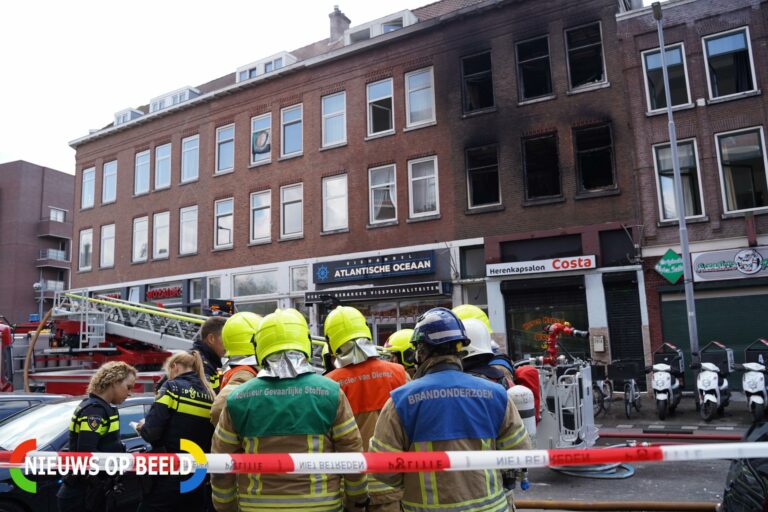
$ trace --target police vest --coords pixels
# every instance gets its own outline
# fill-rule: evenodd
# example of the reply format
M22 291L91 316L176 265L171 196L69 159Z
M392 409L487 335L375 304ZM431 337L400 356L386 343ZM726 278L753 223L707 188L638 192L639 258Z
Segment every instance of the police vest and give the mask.
M160 445L167 451L175 453L180 451L180 438L188 439L196 443L207 454L210 450L214 428L210 421L210 415L213 399L197 375L193 372L188 372L178 376L174 379L168 381L158 397L157 402L166 406L171 412L163 427Z
M71 419L69 427L69 451L78 451L78 440L81 435L98 435L96 452L123 452L124 448L120 440L118 409L91 393L88 398L82 401L76 409Z
M391 392L395 408L401 420L403 428L411 442L437 441L463 439L496 439L503 422L508 402L506 391L497 384L452 369L429 373Z

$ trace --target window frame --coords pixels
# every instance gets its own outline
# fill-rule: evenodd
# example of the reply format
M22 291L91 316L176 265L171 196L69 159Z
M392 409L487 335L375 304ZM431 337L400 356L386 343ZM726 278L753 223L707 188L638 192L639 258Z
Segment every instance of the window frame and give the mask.
M228 249L234 246L234 197L228 197L220 199L214 201L214 214L213 239L214 249ZM231 239L228 244L218 244L218 218L231 214L232 218L232 228ZM217 210L219 203L231 202L232 212L227 214L218 214Z
M133 229L132 227L131 263L142 263L148 261L149 255L149 215L145 216L134 218L132 223ZM145 243L147 247L147 250L144 258L135 258L136 253L137 233L136 225L143 221L145 224Z
M304 205L303 182L293 183L295 184L285 185L280 187L280 240L287 239L302 238L304 234ZM301 231L297 233L285 234L285 206L289 204L293 204L297 202L301 204ZM287 189L296 188L294 187L299 187L301 191L301 199L298 201L285 202L284 198L284 194Z
M151 153L149 149L135 153L134 162L134 188L133 195L136 196L144 195L150 193L151 187ZM138 190L139 180L139 159L146 156L146 179L147 185L146 190Z
M159 260L168 259L170 254L170 211L153 213L152 224L152 260ZM160 255L158 251L158 242L159 238L158 233L158 217L162 216L167 216L166 228L167 232L166 237L166 255Z
M109 204L116 202L117 192L117 179L118 163L116 159L104 163L102 166L102 194L101 203L102 205ZM106 198L108 177L112 178L113 188L112 199ZM107 166L114 163L113 169L107 175Z
M748 94L753 93L759 90L757 81L751 37L748 24L743 26L716 33L706 35L701 37L702 53L704 63L705 79L707 84L708 96L709 101L719 101L731 98L738 98ZM709 57L706 44L707 40L712 39L737 32L744 30L750 62L750 68L753 88L748 91L743 91L721 96L713 97L710 76Z
M436 154L430 156L409 160L407 161L408 172L408 186L409 208L409 219L415 219L427 217L440 216L439 183L439 177L438 158ZM428 161L433 161L433 175L435 191L435 210L427 212L417 213L414 212L414 192L413 185L415 180L421 181L430 179L429 177L413 178L413 165Z
M172 180L172 143L168 141L168 143L157 146L154 149L155 156L154 189L156 191L170 188ZM166 184L158 186L158 178L160 158L158 154L160 150L167 148L168 148L168 152L167 157L163 157L162 160L167 162L167 168L168 176Z
M87 168L82 170L81 191L81 210L84 209L93 208L95 205L95 166ZM90 190L90 204L85 204L86 192L86 181L89 185ZM90 177L86 180L86 174Z
M521 137L521 151L524 185L524 201L527 203L534 203L542 201L549 201L555 199L560 199L564 197L563 182L563 174L560 166L561 164L559 157L560 153L559 146L559 139L557 131L552 131L535 135ZM526 142L530 140L549 138L554 139L554 144L556 155L556 159L558 166L558 174L559 192L556 194L537 196L533 197L529 196L528 175L528 167L526 157Z
M322 230L324 233L341 231L349 229L349 191L348 174L344 173L323 177L321 180L322 206ZM325 224L328 218L327 209L328 199L338 199L342 196L329 197L326 186L327 183L334 180L341 180L343 177L345 188L345 192L343 196L345 206L345 213L346 213L344 225L335 227L329 227Z
M66 222L66 219L68 210L56 207L49 207L49 220L56 222L60 222L62 223ZM54 212L61 213L61 220L54 218Z
M571 133L574 159L574 166L576 171L577 185L577 193L581 196L586 196L594 194L600 194L609 191L613 191L618 189L618 184L616 166L616 156L614 131L611 122L605 122L596 124L574 127L571 129ZM577 132L597 129L600 128L607 128L610 141L612 185L594 189L589 189L584 186L584 180L579 155L587 151L583 150L580 151L577 142Z
M467 191L467 210L475 210L503 205L503 200L501 192L501 183L499 165L499 144L487 144L484 145L466 148L464 152L465 158L465 171ZM472 191L470 178L469 155L470 151L483 149L493 147L496 154L496 168L498 192L499 201L495 203L486 203L481 205L475 206L472 205ZM486 167L476 167L475 169L482 169Z
M550 98L555 96L554 85L552 74L552 68L551 64L552 56L549 33L544 35L528 38L515 43L515 58L517 70L516 71L517 75L518 101L521 103L530 102L546 98ZM521 71L521 64L541 59L541 57L534 59L529 59L521 62L519 58L519 53L518 49L520 45L536 41L542 39L546 39L547 45L547 58L549 74L549 80L550 92L545 94L529 97L524 96L523 76Z
M745 132L750 132L755 130L759 131L764 168L767 184L768 182L768 155L766 155L765 135L764 130L762 125L758 125L722 132L714 133L715 145L717 156L718 171L720 183L721 194L721 198L723 206L723 212L727 214L738 214L748 212L764 211L768 210L768 205L759 207L734 210L729 210L727 201L725 183L722 162L721 150L719 140L720 137Z
M235 162L235 140L236 132L234 123L230 123L216 128L215 141L215 162L214 175L226 174L234 171ZM221 150L221 146L231 141L232 145L232 166L224 169L219 169L219 163ZM230 128L232 129L232 138L220 139L220 133Z
M462 113L465 115L470 115L484 112L491 111L497 108L494 86L493 75L493 62L491 49L489 49L460 57L461 75L462 103ZM467 81L468 75L465 74L465 61L488 53L488 58L491 66L487 72L490 76L490 81L492 105L480 108L472 109L471 110L467 108ZM477 76L484 73L477 73L468 76Z
M180 177L180 184L188 183L200 180L199 179L200 167L200 159L199 155L200 143L200 137L198 133L184 138L181 141L181 154ZM185 160L190 157L186 155L193 150L191 149L186 149L185 145L193 140L196 142L194 150L196 154L196 171L193 177L185 178L184 172L185 166Z
M266 165L272 162L272 143L273 139L272 120L272 115L271 111L266 113L251 117L250 122L250 139L249 160L250 166ZM268 127L269 152L265 153L266 157L259 160L254 160L253 145L254 127L254 123L266 118L269 118Z
M650 84L648 80L648 72L646 60L646 55L657 52L660 53L660 47L657 47L641 51L641 58L645 90L647 113L656 113L666 111L666 107L651 109ZM692 104L690 82L687 67L687 62L684 41L675 43L665 44L665 52L676 47L680 47L685 78L686 86L687 102L682 104L672 106L672 109L679 109ZM671 99L671 91L670 96Z
M302 155L304 146L303 141L303 103L298 103L280 109L280 124L281 128L280 133L280 158L289 158ZM297 151L290 153L285 153L285 127L294 124L300 124L301 126L300 144L301 148ZM300 111L300 117L298 121L291 121L290 123L286 124L284 119L286 112L297 109Z
M605 50L601 19L569 28L563 29L563 40L565 47L565 55L567 75L568 92L575 92L597 88L609 83L605 55ZM593 25L597 23L600 34L601 57L603 73L603 80L572 87L569 52L568 41L568 32Z
M249 195L249 244L259 244L271 242L272 237L271 234L272 212L271 189L267 189L253 192ZM254 212L257 210L268 210L268 224L269 228L267 237L254 238ZM267 205L254 208L254 196L264 196L268 198Z
M198 237L199 215L199 210L198 205L192 205L190 206L179 208L179 255L187 255L196 254L198 251ZM194 211L194 225L195 229L194 244L194 250L190 251L184 251L184 224L185 222L184 218L185 214L188 214ZM188 219L187 222L191 222Z
M113 268L115 265L115 258L116 240L115 223L104 225L100 226L100 255L99 268ZM110 264L105 264L105 243L111 239L112 251L111 258L112 260ZM112 232L111 237L105 237L105 230L106 228L111 228Z
M435 89L434 72L434 66L428 66L426 67L411 71L404 74L404 88L406 112L406 128L409 129L430 125L436 123L436 116L435 97L436 93ZM410 99L410 93L412 92L408 87L408 79L410 76L425 72L425 71L429 71L431 94L431 118L417 122L411 122Z
M394 163L368 168L368 191L369 213L369 225L378 225L398 222L397 189L397 165ZM371 176L374 171L380 170L387 168L392 168L392 181L385 186L393 185L394 187L392 196L394 209L394 215L392 219L378 220L374 220L374 213L373 209L374 201L373 193L374 189L372 185ZM382 188L384 185L377 185L376 188Z
M384 79L372 82L366 84L367 125L367 138L383 136L396 133L395 120L396 115L395 108L394 81L392 76ZM391 101L391 113L390 117L392 126L390 129L376 132L372 132L372 122L373 118L372 114L371 107L373 101L379 101L388 97ZM370 97L370 87L388 81L390 85L390 92L389 96L384 96L372 101Z
M660 172L658 164L658 151L666 147L671 147L671 143L668 141L652 145L651 151L653 160L654 170L656 185L658 209L660 222L678 221L678 217L672 218L664 218L664 205L662 195ZM697 139L694 137L677 140L678 147L682 144L692 142L697 172L697 176L699 192L699 198L701 215L685 215L686 220L705 218L706 214L703 189L702 187L701 170L698 149ZM678 208L675 197L675 207Z
M329 148L347 144L347 104L346 91L345 90L325 95L320 97L321 109L321 148ZM341 140L331 142L326 144L326 121L338 117L342 118L343 135ZM335 97L336 96L343 96L343 110L332 113L326 113L325 108L324 99Z
M85 271L91 271L93 268L93 228L87 228L79 230L78 241L78 271L82 272ZM90 264L86 266L83 263L83 240L85 234L88 234L90 238Z

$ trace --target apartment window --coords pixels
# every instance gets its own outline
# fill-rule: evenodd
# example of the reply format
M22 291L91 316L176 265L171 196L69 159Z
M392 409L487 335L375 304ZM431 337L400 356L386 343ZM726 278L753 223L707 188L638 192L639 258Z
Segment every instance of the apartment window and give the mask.
M116 201L117 175L117 160L105 163L103 166L102 195L102 204L110 203Z
M552 86L548 37L543 37L518 43L516 47L518 67L519 97L521 101L552 95Z
M250 161L251 165L270 162L271 160L271 112L263 115L258 116L251 119L251 156Z
M393 90L393 83L391 78L367 85L368 123L368 136L372 136L394 131Z
M437 157L429 157L421 159L408 161L409 181L409 217L413 218L432 215L439 214L439 197L437 173Z
M171 177L171 144L170 143L159 146L155 149L155 188L156 190L170 187Z
M322 146L325 147L346 143L346 109L345 105L346 97L345 91L322 97Z
M523 145L526 195L526 199L534 199L544 197L557 196L561 194L556 135L550 134L544 136L528 138L523 140Z
M396 220L397 216L396 207L396 196L395 165L389 165L381 167L369 169L369 186L370 224L374 224Z
M301 104L290 107L281 110L281 147L281 157L301 154L303 150L303 133L302 122L303 113Z
M115 225L113 224L101 226L100 260L100 267L114 267L115 245Z
M467 164L468 196L469 208L473 208L501 204L500 197L497 145L468 149L466 154Z
M574 141L576 156L577 171L579 176L580 191L596 191L615 187L612 139L610 125L602 125L574 130Z
M670 89L670 94L672 106L683 105L690 103L683 45L679 44L667 47L665 52ZM660 49L643 52L643 61L646 79L648 107L649 111L666 108L666 100Z
M66 210L55 208L49 208L49 220L62 223L66 221Z
M233 198L221 200L215 202L215 231L214 248L224 248L233 246Z
M406 92L406 125L409 127L435 122L434 92L433 81L433 70L431 67L405 74Z
M81 208L89 208L94 206L95 198L95 168L90 168L83 170L82 179Z
M402 29L403 27L403 18L399 18L382 23L381 29L383 34L397 30Z
M568 60L568 69L571 89L575 89L580 87L605 81L605 76L600 22L572 29L566 31L566 41Z
M259 243L271 240L271 191L268 190L259 192L252 193L250 197L251 207L251 214L250 219L251 223L250 236L250 243Z
M191 206L180 209L179 249L179 254L193 254L197 252L197 238L198 216L198 206Z
M216 173L226 172L234 169L234 142L235 130L234 125L223 126L216 129Z
M694 217L703 215L702 199L700 192L700 183L695 142L691 140L678 142L678 158L681 175L686 217ZM654 153L657 176L657 183L659 195L659 202L662 220L678 220L674 185L672 153L670 144L654 146Z
M716 35L705 37L704 42L709 81L708 82L710 98L717 98L754 90L755 86L754 68L752 62L748 28L738 30Z
M197 180L199 175L199 135L196 135L182 139L181 172L181 182L184 183Z
M153 259L167 258L169 254L169 235L170 213L167 212L154 214L153 219Z
M132 260L132 262L142 262L147 261L148 253L148 217L141 217L133 220Z
M80 230L79 237L79 248L78 269L81 271L91 270L92 266L92 252L93 230L91 229Z
M348 199L347 174L323 178L322 182L323 202L323 231L331 231L344 229L348 228Z
M299 184L289 186L281 187L281 238L296 237L303 235L303 184Z
M150 189L150 153L148 150L136 154L135 159L134 193L136 195L148 193Z
M486 52L481 54L462 59L463 88L464 102L464 112L471 112L494 107L494 99L492 73L491 52Z
M726 211L735 211L762 208L768 206L768 189L766 171L763 128L760 127L742 131L725 133L716 135L718 154Z

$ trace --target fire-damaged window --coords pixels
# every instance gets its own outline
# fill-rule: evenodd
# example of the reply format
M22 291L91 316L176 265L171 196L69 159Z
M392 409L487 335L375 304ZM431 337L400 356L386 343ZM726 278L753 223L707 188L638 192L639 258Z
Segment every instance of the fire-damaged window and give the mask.
M543 37L518 43L516 47L518 67L519 95L521 101L551 95L552 89L548 37Z
M467 149L466 156L469 208L473 208L500 204L499 178L498 167L498 153L496 144L482 147Z
M494 107L494 101L491 56L490 52L485 52L480 54L468 57L462 59L463 88L464 102L464 112L468 113Z
M606 124L584 128L574 129L574 141L580 191L594 191L615 188L612 139L610 126Z
M571 89L575 89L580 87L605 81L605 76L601 35L601 27L599 22L571 29L566 31L566 42L568 58L568 67Z
M750 91L755 89L754 73L749 42L749 33L747 27L737 30L704 38L704 42L709 79L710 98L717 98Z
M557 138L555 133L523 139L523 151L525 178L526 199L532 199L556 196L561 194L557 146Z

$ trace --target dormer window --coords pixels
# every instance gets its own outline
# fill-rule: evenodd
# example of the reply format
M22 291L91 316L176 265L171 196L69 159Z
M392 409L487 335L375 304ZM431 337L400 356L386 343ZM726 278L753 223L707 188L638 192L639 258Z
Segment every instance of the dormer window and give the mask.
M345 32L345 45L357 43L363 41L398 30L418 22L416 16L410 10L405 10L373 21L368 23L349 28Z
M366 28L349 34L350 44L353 44L362 41L370 39L371 35L370 28Z
M192 99L200 95L199 90L191 87L185 87L154 98L150 102L150 113L156 112L163 109L179 104Z
M287 52L282 53L271 56L265 59L260 60L238 68L236 73L237 79L237 83L254 78L261 75L273 72L298 61L293 55Z
M124 124L137 118L143 115L143 112L138 110L132 109L126 109L115 113L114 120L114 126Z
M393 31L398 30L403 28L403 18L398 18L387 22L382 23L382 33L385 34Z

